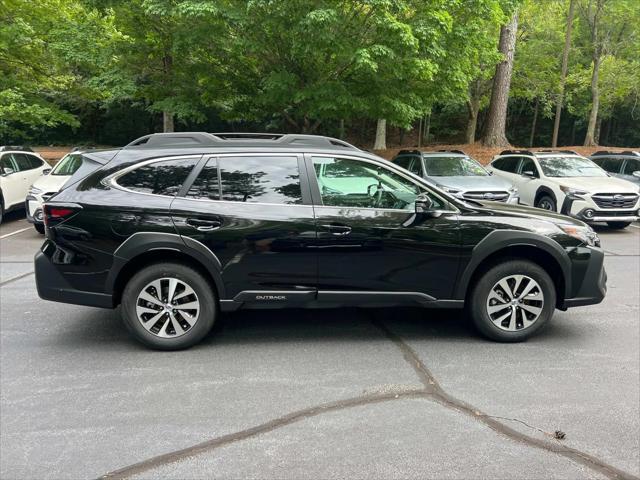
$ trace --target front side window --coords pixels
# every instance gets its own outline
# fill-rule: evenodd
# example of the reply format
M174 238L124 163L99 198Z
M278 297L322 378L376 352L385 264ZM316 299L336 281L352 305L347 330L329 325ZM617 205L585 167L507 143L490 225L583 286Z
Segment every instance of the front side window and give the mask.
M622 162L620 159L609 157L598 157L591 160L605 170L612 173L618 173Z
M3 156L0 159L0 165L1 173L4 174L8 174L16 171L17 168L12 161L11 156L8 154Z
M358 160L334 158L330 157L313 157L313 163L323 204L327 206L362 208L381 208L390 209L413 210L416 197L422 193L428 192L424 189L398 174L381 166ZM445 205L440 199L433 197L436 208L441 208Z
M26 171L34 168L31 163L27 155L18 153L13 153L15 154L11 154L18 168L18 171Z
M538 159L543 172L548 177L606 177L607 173L596 164L589 159L578 157L546 157Z
M516 173L517 169L520 159L519 157L505 157L496 160L492 163L493 167L506 172L512 173Z
M49 175L69 176L74 174L82 164L82 159L81 155L77 154L68 154L60 160L55 166Z
M634 172L639 171L640 171L640 160L636 159L627 159L622 173L628 175L633 175Z
M154 162L137 168L123 175L116 180L116 183L122 187L136 192L160 195L175 196L178 192L189 174L197 162L198 158L191 158L189 159L176 159Z
M435 156L431 157L424 157L426 174L430 176L487 176L488 172L476 161L468 157L456 156Z
M534 177L539 177L538 171L534 161L530 158L526 157L524 157L520 165L519 170L520 173L523 174L526 172L530 172L532 173Z
M39 168L43 166L43 162L37 157L33 155L25 155L30 164L30 165L32 169Z

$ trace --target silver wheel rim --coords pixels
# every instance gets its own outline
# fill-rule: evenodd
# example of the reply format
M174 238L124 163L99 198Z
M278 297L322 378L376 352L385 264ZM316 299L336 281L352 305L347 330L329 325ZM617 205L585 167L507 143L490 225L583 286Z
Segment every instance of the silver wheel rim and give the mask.
M544 294L539 284L533 279L525 275L510 275L499 280L492 288L487 299L486 306L489 317L493 324L502 330L514 332L529 328L540 318L544 305Z
M183 281L176 278L164 277L155 280L146 285L139 294L136 303L136 314L139 322L149 333L162 338L175 338L183 335L192 329L199 317L200 307L198 297L193 288Z
M542 200L539 205L539 208L547 210L553 210L553 207L550 201L546 200Z

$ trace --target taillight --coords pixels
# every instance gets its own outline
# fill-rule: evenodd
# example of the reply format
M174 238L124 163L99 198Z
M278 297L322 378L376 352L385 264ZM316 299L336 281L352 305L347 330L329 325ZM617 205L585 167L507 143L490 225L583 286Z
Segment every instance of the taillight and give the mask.
M71 217L80 211L82 207L76 204L45 204L43 208L44 213L43 218L45 226L50 227L60 223Z

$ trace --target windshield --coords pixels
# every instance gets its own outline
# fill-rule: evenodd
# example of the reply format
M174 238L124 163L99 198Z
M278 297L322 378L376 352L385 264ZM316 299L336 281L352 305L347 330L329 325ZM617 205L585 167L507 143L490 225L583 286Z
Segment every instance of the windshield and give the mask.
M432 176L487 176L488 172L476 161L468 157L455 156L451 157L441 156L436 157L425 157L424 159L427 175Z
M577 157L547 157L543 158L537 158L545 175L549 177L606 177L607 173L597 165L589 159Z
M81 155L77 154L68 154L60 160L55 166L49 175L69 176L74 174L82 164L82 160Z

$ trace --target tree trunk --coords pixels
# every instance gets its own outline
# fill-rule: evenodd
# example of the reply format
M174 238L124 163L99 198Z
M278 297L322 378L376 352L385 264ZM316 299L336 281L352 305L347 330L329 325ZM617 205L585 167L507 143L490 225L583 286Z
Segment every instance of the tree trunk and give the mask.
M529 147L533 147L533 144L535 133L537 121L539 109L539 100L537 97L535 101L534 113L531 130L529 142Z
M422 142L422 134L423 122L423 118L424 117L420 116L418 126L418 130L417 147L420 148L421 148Z
M602 118L600 117L598 117L596 126L595 137L595 141L596 145L599 145L600 143L600 137L602 126Z
M339 137L340 139L344 139L345 135L345 123L344 119L341 119L339 123Z
M587 130L584 143L584 146L593 146L597 145L596 132L596 126L598 117L599 103L599 89L598 85L599 71L601 61L599 49L597 47L594 52L593 65L591 84L592 103Z
M577 122L575 119L573 122L570 139L570 142L569 142L571 146L575 145L575 140L576 132Z
M570 0L565 37L565 41L562 60L560 86L560 90L557 101L552 139L552 147L557 147L559 128L564 97L564 92L568 67L568 61L571 42L571 35L575 6L575 0Z
M172 113L165 111L163 111L163 132L174 132L174 117Z
M426 125L424 131L424 135L423 140L425 145L429 143L430 132L431 120L431 113L430 110L425 119Z
M480 107L480 97L473 97L467 101L467 113L468 111L467 124L465 134L465 143L470 144L474 143L478 120L478 115Z
M375 141L373 149L376 150L386 150L386 119L378 119L377 122Z
M506 118L510 86L513 67L518 19L517 10L507 25L502 26L500 33L499 50L505 57L496 67L486 127L482 142L485 146L496 147L505 147L510 145L506 137Z

